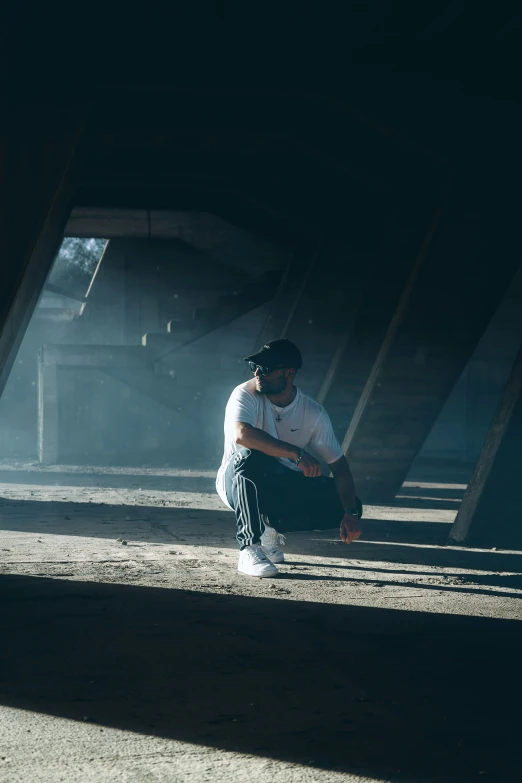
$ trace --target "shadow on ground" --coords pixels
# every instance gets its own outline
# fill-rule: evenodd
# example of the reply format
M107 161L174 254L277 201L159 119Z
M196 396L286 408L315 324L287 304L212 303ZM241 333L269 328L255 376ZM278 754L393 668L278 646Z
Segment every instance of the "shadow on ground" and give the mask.
M69 471L65 469L58 471L26 471L4 470L0 467L0 483L7 485L14 484L46 486L125 489L132 490L140 489L144 491L150 490L171 492L175 491L192 492L215 493L215 478L200 475L196 472L193 476L162 475L152 474L103 472L101 468L98 472Z
M196 546L216 546L237 550L234 516L227 508L216 510L192 508L188 506L140 506L48 501L14 500L0 499L0 530L29 533L87 537L116 540L120 536L137 541L155 543L186 543ZM337 529L288 534L288 554L311 554L348 561L356 559L367 562L370 569L373 562L385 561L394 564L408 564L434 567L522 573L522 551L490 551L449 545L448 536L451 527L449 523L417 521L399 521L363 519L363 537L349 548L340 540Z
M27 533L35 533L41 536L46 534L113 539L123 535L130 540L148 541L152 543L187 542L194 545L208 545L209 541L206 530L213 534L217 531L225 533L229 541L218 545L238 549L235 540L235 523L233 515L228 509L216 510L192 508L188 505L178 506L135 506L88 502L12 500L0 499L0 530Z
M416 582L397 581L389 582L380 580L380 575L406 575L411 577L434 576L434 570L421 571L417 569L383 568L376 567L371 563L367 565L355 565L351 562L344 565L333 564L329 562L324 564L299 560L299 567L312 567L319 570L322 564L326 570L337 570L345 574L345 578L351 581L358 579L358 573L371 571L371 582L386 585L398 585L419 588L429 588L431 585L423 585ZM452 573L445 570L443 576L457 580L460 585L480 585L496 587L509 588L516 590L522 590L522 573L514 574L475 574L470 575L459 572ZM439 584L432 587L438 591L451 589L446 586ZM518 567L522 569L522 560L519 556ZM292 558L287 556L286 562L291 564ZM522 595L514 594L518 598L522 598ZM474 591L466 590L466 593ZM498 592L492 593L498 596Z
M3 641L0 651L0 701L5 705L205 745L394 781L476 781L480 773L487 773L487 780L520 780L521 677L522 624L512 621L208 594L175 590L44 579L22 576L2 576L0 582Z

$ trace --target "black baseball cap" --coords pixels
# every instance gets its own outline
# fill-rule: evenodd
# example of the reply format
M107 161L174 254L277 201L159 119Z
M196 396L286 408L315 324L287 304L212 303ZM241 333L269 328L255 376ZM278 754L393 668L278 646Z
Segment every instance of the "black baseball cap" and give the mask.
M253 355L247 357L243 360L253 362L259 365L274 368L277 366L284 366L298 369L302 367L302 355L296 345L286 338L272 340L261 347L261 349Z

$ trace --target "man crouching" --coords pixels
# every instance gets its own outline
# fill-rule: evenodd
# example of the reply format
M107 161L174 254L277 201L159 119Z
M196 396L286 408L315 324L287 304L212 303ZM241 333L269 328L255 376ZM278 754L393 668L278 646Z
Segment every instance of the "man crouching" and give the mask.
M324 407L294 386L295 373L303 366L300 350L286 338L268 342L255 354L246 358L254 375L252 379L234 388L226 407L224 455L215 486L223 502L235 512L237 523L237 540L240 547L238 570L243 574L256 577L274 577L279 573L275 564L285 562L281 547L284 532L329 529L340 525L340 536L345 543L350 543L361 536L360 519L363 507L356 495L351 471ZM321 475L321 466L318 457L332 470L333 478Z

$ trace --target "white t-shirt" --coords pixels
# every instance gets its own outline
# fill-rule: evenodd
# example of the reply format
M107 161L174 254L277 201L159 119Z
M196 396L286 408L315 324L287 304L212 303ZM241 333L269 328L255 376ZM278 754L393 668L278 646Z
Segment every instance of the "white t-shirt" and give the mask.
M307 450L311 454L328 465L343 457L342 449L334 433L330 419L323 406L299 390L291 404L285 407L279 407L273 404L266 395L256 392L254 378L234 388L226 407L224 427L225 440L223 460L216 479L216 489L223 502L230 507L226 496L225 483L225 472L230 460L239 448L234 439L233 428L234 423L240 421L262 430L273 437ZM288 468L299 471L300 469L292 460L285 458L277 458ZM275 421L279 415L282 421Z

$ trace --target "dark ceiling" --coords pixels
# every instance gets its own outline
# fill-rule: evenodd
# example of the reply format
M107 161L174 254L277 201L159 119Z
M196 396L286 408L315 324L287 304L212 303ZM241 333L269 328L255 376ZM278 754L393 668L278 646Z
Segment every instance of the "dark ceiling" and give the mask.
M111 4L64 10L21 3L6 10L2 30L11 104L24 107L32 123L42 122L57 104L87 111L87 121L77 160L76 204L204 209L285 242L358 228L362 237L399 205L406 210L420 203L429 213L452 177L468 183L469 191L508 188L520 163L519 142L522 120L518 79L522 14L510 4L483 5L461 2L390 3L378 0L331 5L282 3L257 5L222 1L146 6L137 11Z

